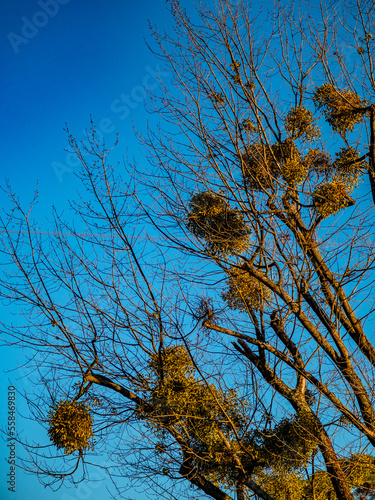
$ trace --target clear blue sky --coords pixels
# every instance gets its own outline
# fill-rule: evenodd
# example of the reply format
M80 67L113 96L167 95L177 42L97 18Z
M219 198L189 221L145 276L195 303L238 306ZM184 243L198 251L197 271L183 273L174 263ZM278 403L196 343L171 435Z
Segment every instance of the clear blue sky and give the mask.
M67 200L73 197L77 186L74 174L75 163L73 157L64 151L67 143L64 127L66 121L77 139L84 139L83 131L89 124L90 114L110 142L119 131L121 154L138 155L139 148L134 138L133 121L138 128L145 127L147 118L143 105L144 87L154 86L158 62L145 45L144 37L149 39L148 20L162 28L168 26L170 19L166 0L110 0L13 0L0 3L1 115L0 186L4 186L6 178L22 200L30 200L38 184L40 202L36 212L37 217L47 215L53 203L60 211L67 207ZM4 442L0 439L0 498L39 500L50 499L67 500L106 499L105 481L100 479L94 486L82 487L78 490L63 488L56 492L45 490L38 482L37 478L17 470L16 493L8 492L6 482L9 466L4 459L10 454ZM0 353L3 373L0 382L0 420L3 427L6 423L6 403L8 384L14 384L19 392L32 390L32 383L20 377L23 371L17 368L23 361L26 352L1 346ZM17 430L25 435L37 435L40 430L17 414ZM8 307L1 306L2 319L6 321L9 316ZM17 407L19 413L27 412L18 396ZM9 206L4 193L0 192L2 208ZM134 493L134 500L143 500L145 495Z
M60 211L68 207L68 199L74 197L77 185L74 173L77 164L72 156L66 152L67 138L64 129L66 121L78 140L84 139L84 129L89 126L90 114L110 144L118 131L120 155L139 155L139 146L134 138L133 123L139 130L146 127L147 117L143 106L144 87L155 87L158 62L146 46L144 38L150 40L149 22L162 28L168 28L170 17L165 0L4 0L0 4L0 47L1 75L0 81L1 111L0 186L4 186L6 178L14 190L25 203L32 198L34 191L38 187L40 201L35 214L41 221L49 212L53 203ZM8 492L7 475L10 467L5 460L10 455L6 443L0 439L0 500L105 500L110 497L106 491L106 481L98 475L95 483L83 485L76 489L64 487L56 492L44 489L35 477L18 470L16 478L16 493ZM14 384L19 394L33 389L32 384L18 367L23 364L26 351L0 346L0 355L2 376L0 380L0 426L6 426L8 384ZM23 436L39 437L40 429L24 418L26 410L21 397L17 396L17 431ZM1 319L5 321L10 318L8 308L0 305ZM146 494L129 492L133 500L146 500ZM1 206L6 209L9 205L4 193L0 191ZM181 0L182 5L192 6L192 0ZM17 453L22 452L18 445Z

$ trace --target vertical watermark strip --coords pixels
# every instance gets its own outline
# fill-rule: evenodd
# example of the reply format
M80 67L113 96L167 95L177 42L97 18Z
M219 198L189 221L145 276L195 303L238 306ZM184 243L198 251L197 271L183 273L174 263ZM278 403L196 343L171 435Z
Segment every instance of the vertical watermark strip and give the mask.
M8 456L7 461L9 465L9 470L7 474L7 481L6 481L8 490L14 493L16 492L16 423L16 391L14 385L8 385L8 394L7 403L8 407L7 430L7 442Z

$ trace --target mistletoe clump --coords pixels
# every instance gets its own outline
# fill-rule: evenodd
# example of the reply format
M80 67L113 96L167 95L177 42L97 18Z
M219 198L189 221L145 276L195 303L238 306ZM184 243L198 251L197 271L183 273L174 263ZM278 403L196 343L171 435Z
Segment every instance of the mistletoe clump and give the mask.
M258 484L273 498L280 500L287 500L291 499L296 500L306 500L312 497L305 497L306 481L305 481L301 472L293 472L285 473L287 471L271 468L265 472L261 470L256 470L256 479ZM313 500L319 500L316 496ZM324 500L327 500L327 496Z
M331 84L325 84L316 89L314 96L314 102L318 109L322 110L326 120L331 126L334 131L339 133L344 134L348 131L352 131L355 125L362 122L367 112L366 106L366 102L363 102L357 94L349 90L341 90L337 89Z
M340 460L343 471L349 486L355 492L355 498L372 500L375 486L375 460L373 456L367 454L359 453ZM305 496L302 498L311 498L313 493L316 500L325 500L329 498L333 500L339 500L334 492L330 476L327 471L316 471L313 475L306 483L305 490Z
M257 127L250 121L252 120L246 119L244 120L243 120L241 125L243 129L247 131L248 132L255 132L257 131Z
M375 483L375 459L372 455L358 453L352 455L348 458L342 460L342 466L344 474L347 476L352 486L358 489L370 490L374 491Z
M203 191L192 196L189 206L189 211L187 227L194 235L205 240L209 251L213 254L220 255L231 255L245 252L249 246L249 229L244 220L244 217L238 209L231 209L229 203L220 196L209 191Z
M301 161L301 156L299 151L291 137L285 140L272 146L272 152L274 160L276 163L283 179L289 186L294 187L298 185L305 180L308 172L308 163Z
M269 460L274 466L278 466L288 470L295 470L305 466L312 455L318 447L318 441L316 437L318 433L315 421L312 416L305 412L299 412L290 419L283 419L272 429L266 430L258 433L257 441L261 444L259 458Z
M315 211L320 217L325 218L335 214L341 210L354 204L354 200L349 196L346 184L339 180L332 180L334 181L321 184L313 195L313 203Z
M249 146L246 151L241 156L244 166L244 176L246 187L254 191L264 191L272 188L275 182L281 174L286 182L289 184L297 185L304 180L307 174L307 170L305 165L299 163L300 159L300 154L292 139L290 138L275 144L270 147L261 143L256 143Z
M238 442L238 436L248 432L248 422L247 403L242 401L235 390L225 391L208 382L196 377L194 365L185 346L181 345L165 347L158 353L151 354L149 364L150 373L144 397L148 402L146 420L158 437L157 452L167 452L169 444L163 427L173 425L177 431L186 437L194 464L198 471L217 483L229 484L237 480L239 471L233 457L233 452L240 452L240 446ZM255 452L248 438L247 454L250 458ZM226 447L229 442L232 452Z
M289 138L285 140L275 144L271 147L273 161L274 160L277 164L281 164L289 160L300 160L300 153L293 140Z
M313 123L313 116L311 111L301 106L297 106L290 110L286 117L284 121L286 130L292 138L296 139L300 138L305 141L311 141L315 140L319 138L321 134L319 128L315 127Z
M339 152L336 154L336 158L333 164L335 170L335 174L338 179L342 182L346 184L350 189L358 185L359 178L364 172L368 165L366 161L361 159L358 154L356 149L348 147L350 148L341 148Z
M236 309L244 311L251 309L258 311L267 303L270 301L271 293L259 280L249 275L247 271L237 267L229 270L229 277L227 285L227 291L222 296L230 308Z
M307 169L320 173L328 174L332 171L332 167L330 155L326 152L322 150L318 149L309 149L303 160L306 165Z
M93 421L87 404L74 401L62 400L50 412L48 421L49 423L48 435L55 446L60 449L64 449L64 452L69 455L76 450L93 449L92 441L93 433L92 425Z
M280 166L282 177L286 183L290 186L297 186L303 182L306 178L308 171L308 165L306 162L302 162L294 159L288 159Z
M234 73L232 76L233 80L235 84L240 84L241 82L241 78L239 72L240 66L241 68L241 63L234 61L230 66Z
M219 106L223 106L225 103L225 99L223 95L224 94L214 92L210 94L210 98L212 101L213 102Z
M166 379L183 377L184 378L192 376L194 370L194 366L190 355L184 346L178 345L180 346L173 346L164 348L162 352L157 354L151 354L150 358L149 365L153 373L162 378Z
M279 169L277 164L274 160L271 148L264 144L260 143L256 143L249 146L244 153L241 154L241 158L244 165L244 179L247 188L254 191L264 191L272 187L275 179L279 176Z

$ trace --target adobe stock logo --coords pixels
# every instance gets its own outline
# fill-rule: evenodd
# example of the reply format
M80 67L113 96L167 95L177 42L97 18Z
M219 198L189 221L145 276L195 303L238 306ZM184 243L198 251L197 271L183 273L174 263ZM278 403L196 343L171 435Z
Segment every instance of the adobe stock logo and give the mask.
M37 10L29 20L26 16L20 17L23 24L21 30L21 35L13 32L8 32L7 37L15 53L18 54L20 50L20 45L28 44L30 40L38 34L40 28L42 28L48 24L49 20L57 15L60 10L60 6L68 4L71 0L39 0L37 3L42 10Z

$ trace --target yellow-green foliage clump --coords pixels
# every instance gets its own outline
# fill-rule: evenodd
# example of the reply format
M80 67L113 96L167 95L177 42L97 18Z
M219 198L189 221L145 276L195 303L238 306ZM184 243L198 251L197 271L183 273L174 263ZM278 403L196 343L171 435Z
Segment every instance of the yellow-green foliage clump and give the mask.
M192 196L189 206L189 212L187 224L187 228L196 236L205 240L209 251L213 254L220 255L228 255L245 252L249 246L249 229L245 222L244 217L238 209L231 209L229 203L220 196L209 191L203 191Z
M313 116L311 111L301 106L297 106L290 110L286 117L284 121L286 130L289 135L294 139L298 139L300 138L305 141L311 141L315 140L319 138L321 134L319 129L313 123Z
M248 414L246 402L242 402L235 391L231 390L225 391L196 377L194 365L184 345L178 345L164 348L160 353L152 354L149 363L150 373L147 390L144 396L148 404L144 417L146 421L152 426L158 437L157 451L160 453L168 448L168 443L165 439L164 426L172 425L183 434L190 447L191 455L198 471L217 483L222 481L228 484L236 477L239 471L233 458L233 452L239 452L240 446L236 436L241 436L248 430ZM252 452L250 443L246 454L250 457ZM232 423L236 426L237 435L234 434ZM229 451L225 443L229 443L233 450Z
M210 97L212 101L213 102L219 106L223 106L225 103L225 99L222 93L210 93Z
M329 474L325 471L318 471L307 481L305 481L305 496L301 497L304 499L314 498L314 500L337 500L337 497L334 491L331 480Z
M241 68L241 63L234 61L230 66L234 73L232 76L233 80L235 84L240 84L241 82L241 78L239 72L240 66Z
M259 444L257 459L257 463L260 467L255 470L256 482L268 493L279 500L306 500L313 497L309 495L305 496L310 487L310 483L306 480L301 472L305 467L318 447L317 430L313 416L301 411L289 419L283 419L275 426L262 431L257 430L254 435L255 442Z
M271 148L264 144L256 143L249 146L246 151L241 154L241 159L244 165L243 170L245 183L247 188L254 191L265 191L269 189L273 186L275 180L279 175L279 169L273 157Z
M245 164L244 171L244 179L247 188L256 191L263 191L271 189L281 174L285 182L291 185L299 185L306 177L309 166L300 161L300 154L292 139L290 138L268 147L266 144L257 143L253 144L247 148L246 152L241 155L242 160Z
M55 446L60 449L63 448L66 454L70 454L75 451L93 448L92 442L93 432L92 426L93 422L90 413L88 405L84 403L79 403L74 401L62 400L50 411L49 418L49 426L48 435Z
M341 90L337 89L331 84L325 84L316 89L314 96L314 102L318 109L322 110L326 120L331 126L333 130L342 134L353 130L354 126L362 122L366 113L366 102L362 101L357 94L349 90Z
M144 399L147 403L143 410L142 418L156 436L157 440L155 450L158 455L168 455L170 446L174 446L168 438L168 430L172 425L176 432L183 436L187 451L197 472L217 485L234 487L242 477L235 456L240 457L244 469L252 470L266 490L270 492L279 485L285 493L285 500L293 493L282 478L287 476L295 482L296 492L308 485L307 480L302 485L297 472L305 467L317 447L316 430L313 418L308 414L300 413L289 419L284 419L271 429L260 431L249 425L250 408L247 402L242 400L236 391L219 388L198 376L185 345L176 345L163 348L150 356L148 376L142 379L144 384ZM271 468L276 472L269 474ZM276 479L279 471L280 478Z
M308 164L294 159L288 159L280 166L282 177L286 183L290 186L297 186L303 182L306 178L308 171Z
M279 164L291 159L298 160L300 159L300 154L298 149L292 139L289 138L285 140L275 144L272 147L272 157L276 159Z
M270 469L266 473L262 471L257 472L256 477L256 482L273 498L280 500L307 500L311 497L305 497L306 482L303 477L303 474L294 472L288 473L284 470Z
M272 429L265 431L259 433L259 440L262 445L260 455L260 459L269 460L275 466L281 467L285 470L291 470L298 469L306 465L311 456L317 448L318 444L317 436L317 429L313 417L306 413L298 413L291 419L283 419Z
M363 174L365 169L369 167L366 161L360 159L356 149L352 148L341 148L339 152L336 154L336 158L333 164L335 171L335 177L347 185L350 189L358 185L359 177Z
M227 285L227 291L222 296L227 303L229 307L244 311L251 309L258 311L266 304L270 301L271 295L270 291L260 282L255 278L251 276L244 270L240 268L234 268L229 271L229 277Z
M194 367L191 357L185 347L180 345L181 346L173 346L164 348L161 353L155 354L151 354L149 364L149 366L154 374L165 380L173 379L181 377L185 378L193 375Z
M346 459L342 460L342 466L344 473L349 480L352 487L361 488L365 485L373 490L375 487L375 457L367 454L353 454L352 456Z
M356 498L370 499L374 497L368 495L375 490L375 459L373 456L359 453L340 460L343 471L346 477L349 488L355 491ZM314 499L319 500L339 500L333 488L330 476L326 471L318 471L306 482L304 499L312 498L312 493L314 493Z
M304 157L303 161L306 165L308 169L314 171L318 173L324 173L328 174L331 172L332 168L330 155L326 152L319 149L310 149Z
M249 119L244 119L242 123L242 128L248 132L254 132L258 129L257 128Z
M313 205L317 214L323 218L326 218L337 213L342 209L346 208L354 204L354 200L349 196L347 187L344 182L337 180L333 180L332 182L328 182L320 185L314 193L313 196Z
M292 139L289 138L272 146L272 150L273 156L277 163L279 171L283 179L288 185L293 187L297 186L304 181L307 175L309 165L305 162L301 161L301 156L299 151Z

